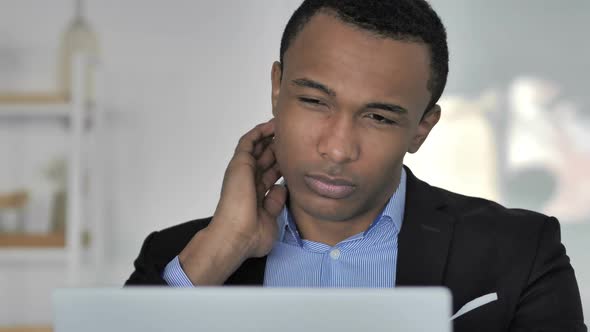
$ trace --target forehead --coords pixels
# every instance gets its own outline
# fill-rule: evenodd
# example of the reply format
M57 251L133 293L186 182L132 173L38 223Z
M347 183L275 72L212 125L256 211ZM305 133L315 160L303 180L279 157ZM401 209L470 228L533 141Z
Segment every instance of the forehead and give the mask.
M424 43L394 40L390 38L384 38L346 23L330 14L320 13L313 16L292 42L284 56L284 77L291 79L302 77L318 80L334 89L338 95L340 91L351 98L389 98L404 99L409 107L425 108L429 100L428 81L430 77L430 61L428 48Z

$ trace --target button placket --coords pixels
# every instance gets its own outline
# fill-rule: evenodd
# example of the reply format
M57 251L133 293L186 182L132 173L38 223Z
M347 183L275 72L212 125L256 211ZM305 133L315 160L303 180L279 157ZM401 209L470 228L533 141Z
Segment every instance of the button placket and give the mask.
M338 260L340 257L341 253L340 249L336 248L330 251L329 256L334 260Z

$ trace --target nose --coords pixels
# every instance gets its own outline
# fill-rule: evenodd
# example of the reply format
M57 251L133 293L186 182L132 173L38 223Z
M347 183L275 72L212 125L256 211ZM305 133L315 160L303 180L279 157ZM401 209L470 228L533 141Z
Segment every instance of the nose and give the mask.
M358 159L360 152L359 142L355 131L353 119L342 114L335 113L330 116L329 120L327 120L320 136L318 144L318 153L325 159L337 164L341 164L351 162Z

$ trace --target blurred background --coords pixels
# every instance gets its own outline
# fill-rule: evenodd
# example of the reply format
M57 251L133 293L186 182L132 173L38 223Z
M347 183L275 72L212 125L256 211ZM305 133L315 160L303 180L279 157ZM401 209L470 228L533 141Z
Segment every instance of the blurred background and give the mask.
M145 237L152 231L214 213L223 173L238 138L254 125L270 118L270 67L278 57L281 31L300 0L230 1L74 0L0 0L0 327L51 326L51 290L56 287L85 286L121 286L132 271L132 264ZM416 175L432 184L458 192L493 199L507 206L528 208L558 217L562 224L562 238L576 271L587 316L590 305L590 123L590 97L586 80L590 73L590 45L586 35L590 28L590 2L583 0L556 1L542 0L430 0L448 28L451 59L449 83L441 103L444 117L420 152L405 159Z

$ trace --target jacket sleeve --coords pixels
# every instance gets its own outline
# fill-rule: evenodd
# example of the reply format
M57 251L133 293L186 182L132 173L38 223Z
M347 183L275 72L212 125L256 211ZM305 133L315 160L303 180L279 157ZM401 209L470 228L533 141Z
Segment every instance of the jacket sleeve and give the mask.
M580 295L574 272L564 247L561 242L559 222L554 218L549 218L544 222L538 242L536 256L526 285L520 298L516 313L510 327L510 331L516 332L533 331L557 332L562 331L583 332L587 331L583 317Z
M153 252L154 238L157 236L158 232L152 232L145 240L143 244L138 257L134 262L135 269L129 278L125 283L125 286L146 286L148 285L163 286L167 285L166 281L162 278L162 267L155 260L155 256Z

